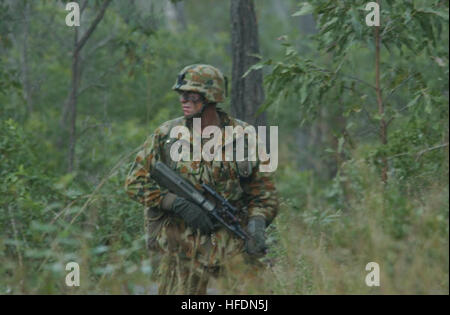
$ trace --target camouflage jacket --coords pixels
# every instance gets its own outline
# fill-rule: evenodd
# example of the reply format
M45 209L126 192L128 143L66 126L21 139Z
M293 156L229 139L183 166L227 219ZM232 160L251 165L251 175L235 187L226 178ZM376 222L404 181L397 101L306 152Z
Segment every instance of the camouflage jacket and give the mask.
M156 129L143 145L142 149L138 154L126 180L126 191L130 197L144 205L146 210L146 221L147 229L150 235L148 244L151 249L166 252L178 252L188 258L196 258L203 266L215 266L243 250L243 241L237 238L225 229L220 228L211 235L205 236L198 236L178 218L161 209L161 201L168 192L164 187L160 187L150 176L151 171L157 161L162 161L188 180L201 191L201 183L206 183L241 210L239 216L244 228L251 216L263 216L269 225L278 212L278 201L275 186L270 178L271 174L258 171L259 161L252 162L247 171L243 170L242 165L235 161L183 161L175 162L170 159L170 145L178 139L170 138L170 130L176 126L187 126L192 133L192 120L186 120L184 116L164 123ZM218 108L218 112L221 122L222 133L224 136L224 126L235 126L239 125L245 128L248 124L237 119L232 118ZM192 153L192 135L190 141Z

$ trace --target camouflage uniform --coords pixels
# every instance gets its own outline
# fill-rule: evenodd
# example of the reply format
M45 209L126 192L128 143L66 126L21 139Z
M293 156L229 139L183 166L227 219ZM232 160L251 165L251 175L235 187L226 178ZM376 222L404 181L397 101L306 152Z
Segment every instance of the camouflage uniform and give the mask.
M181 117L160 125L144 144L142 150L138 153L133 166L126 180L126 189L129 196L145 206L149 249L163 254L159 265L158 274L160 278L159 289L160 294L180 293L185 294L205 294L209 276L216 273L231 258L244 251L244 242L220 226L210 235L200 235L187 226L182 219L161 208L161 203L168 190L158 185L149 175L157 161L162 161L195 186L201 191L201 183L207 184L240 209L239 217L244 229L250 216L264 216L267 226L277 214L278 206L275 188L268 173L258 172L259 161L242 163L234 161L184 161L174 162L170 157L170 146L179 139L170 137L170 130L176 126L187 126L191 132L190 145L193 153L193 136L192 120ZM224 126L249 126L245 122L232 118L218 108L223 138L222 144L226 144ZM202 146L209 139L202 139ZM234 142L240 135L234 134Z

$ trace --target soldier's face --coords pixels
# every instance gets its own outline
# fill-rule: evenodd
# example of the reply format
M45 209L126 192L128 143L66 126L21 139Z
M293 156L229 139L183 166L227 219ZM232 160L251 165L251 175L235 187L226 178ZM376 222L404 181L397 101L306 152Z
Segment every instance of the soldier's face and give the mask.
M197 113L201 110L203 103L203 99L200 93L181 91L180 94L179 92L180 96L179 98L184 115L185 116L193 115Z

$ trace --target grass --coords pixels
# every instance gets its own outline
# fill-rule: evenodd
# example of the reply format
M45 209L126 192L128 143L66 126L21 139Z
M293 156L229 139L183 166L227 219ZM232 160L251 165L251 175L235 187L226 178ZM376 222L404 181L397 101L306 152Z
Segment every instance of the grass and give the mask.
M374 171L361 163L348 165L346 177L350 183L344 203L337 203L334 195L320 188L309 173L280 169L279 187L281 198L280 212L268 234L269 253L259 268L246 264L242 257L237 257L226 267L229 276L211 280L209 293L228 294L449 294L449 212L448 177L439 180L425 189L414 190L393 181L385 188L380 184ZM145 247L141 214L135 204L132 211L124 209L129 201L123 196L99 194L82 215L78 224L73 224L69 230L61 234L62 227L74 217L70 214L56 222L58 228L49 230L44 238L39 234L40 247L32 248L32 239L26 240L24 236L26 226L17 223L17 238L25 240L19 244L26 249L19 257L8 239L0 238L0 293L5 294L156 294L156 284L152 276L152 265ZM70 261L80 262L81 287L67 287L65 264ZM364 281L368 272L364 269L370 261L380 265L380 287L368 287ZM106 184L106 189L111 192L115 186ZM116 177L125 176L119 172Z

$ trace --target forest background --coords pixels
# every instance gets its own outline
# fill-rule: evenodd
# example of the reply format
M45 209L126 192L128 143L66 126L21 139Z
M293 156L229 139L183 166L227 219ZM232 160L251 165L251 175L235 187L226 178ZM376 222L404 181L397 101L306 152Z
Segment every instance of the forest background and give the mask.
M105 1L82 1L81 27L66 27L66 1L0 0L0 294L152 294L155 290L152 265L145 247L143 208L125 195L124 181L138 147L160 123L181 115L177 94L170 90L180 69L191 63L206 63L218 66L232 81L233 57L233 3L253 3L257 24L254 66L246 76L263 75L264 91L252 113L264 113L265 124L279 126L279 166L274 175L280 198L280 214L267 232L270 248L262 275L263 287L248 280L223 283L220 279L213 283L212 293L325 294L449 294L448 87L448 1L381 1L381 27L366 26L366 0L345 1L189 0L171 2L163 0ZM73 261L80 264L81 286L66 287L66 263ZM366 266L371 261L380 265L380 286L366 286ZM231 104L229 97L222 108L233 113L241 104ZM232 85L231 96L239 87ZM80 43L91 30L86 42Z

